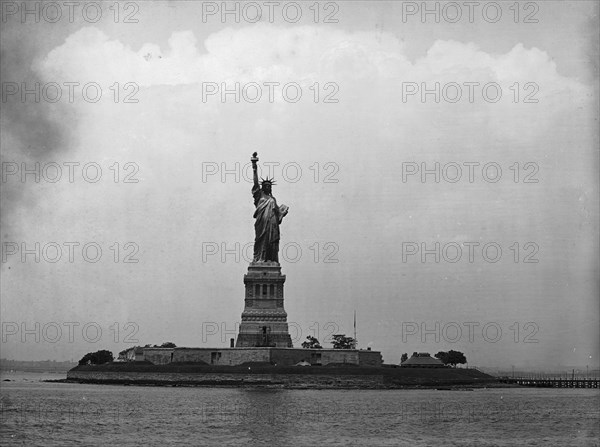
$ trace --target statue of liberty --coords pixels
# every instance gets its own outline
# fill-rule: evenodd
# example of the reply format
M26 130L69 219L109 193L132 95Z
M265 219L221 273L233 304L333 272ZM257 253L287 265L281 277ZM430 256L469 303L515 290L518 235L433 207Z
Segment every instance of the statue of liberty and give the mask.
M255 236L253 262L278 262L278 256L280 235L279 226L288 212L289 208L285 205L278 206L276 200L272 195L272 186L275 184L274 179L261 179L260 186L258 180L257 167L258 157L255 151L251 158L253 173L253 185L252 192L256 209L253 217L255 218Z

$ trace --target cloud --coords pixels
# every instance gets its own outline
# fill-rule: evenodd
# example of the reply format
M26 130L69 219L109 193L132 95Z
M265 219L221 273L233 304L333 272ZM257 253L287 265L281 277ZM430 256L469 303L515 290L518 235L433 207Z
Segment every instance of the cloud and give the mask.
M277 81L327 78L336 80L393 79L401 78L407 81L462 81L486 80L512 83L516 81L542 83L544 92L566 87L574 88L577 84L558 75L556 66L547 53L536 48L527 49L520 42L505 54L487 54L473 43L436 40L424 56L411 63L404 54L404 44L388 32L348 32L311 26L284 28L262 24L237 29L226 28L207 37L201 49L192 31L175 31L168 41L168 48L163 51L155 43L146 43L137 51L117 40L111 40L106 34L94 27L85 27L69 36L63 44L48 53L38 65L38 69L47 79L92 80L109 85L116 81L137 83L141 86L182 85L221 80L242 81Z

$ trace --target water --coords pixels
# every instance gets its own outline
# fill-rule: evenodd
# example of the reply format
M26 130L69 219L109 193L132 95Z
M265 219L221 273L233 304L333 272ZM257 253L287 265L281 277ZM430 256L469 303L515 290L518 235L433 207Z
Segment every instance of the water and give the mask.
M600 391L590 389L541 389L531 388L477 389L470 391L407 390L306 390L115 386L48 383L39 380L65 377L54 374L19 373L2 375L11 382L1 382L1 416L0 445L54 446L75 445L161 445L170 444L240 446L314 445L425 446L445 445L478 446L540 445L547 446L599 446Z

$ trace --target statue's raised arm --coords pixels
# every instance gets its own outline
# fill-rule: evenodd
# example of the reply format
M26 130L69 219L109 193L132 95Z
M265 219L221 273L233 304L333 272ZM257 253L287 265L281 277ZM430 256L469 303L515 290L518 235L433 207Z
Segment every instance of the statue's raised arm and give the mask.
M257 152L254 152L251 158L253 173L253 185L252 192L256 209L254 214L255 222L255 238L253 262L274 262L278 263L278 253L280 236L279 227L283 218L288 212L289 208L285 205L278 206L276 200L272 195L272 186L275 184L274 179L265 178L259 183L257 169L257 165L258 159Z
M259 188L259 184L257 170L257 163L259 159L258 160L257 151L252 154L251 160L253 172L253 185L254 183L253 191L256 187L257 190Z

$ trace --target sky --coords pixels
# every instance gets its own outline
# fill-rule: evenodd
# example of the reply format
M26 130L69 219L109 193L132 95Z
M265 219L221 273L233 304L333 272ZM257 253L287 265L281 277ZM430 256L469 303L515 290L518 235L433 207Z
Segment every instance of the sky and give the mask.
M461 2L427 2L428 14L419 2L350 1L307 3L282 2L270 12L266 2L226 3L231 13L222 15L221 2L172 1L91 3L35 2L25 14L19 2L2 2L1 58L2 104L1 116L2 358L79 360L86 352L173 341L179 346L227 347L240 321L253 232L250 155L257 150L262 175L275 176L274 197L291 208L281 226L281 266L285 276L285 306L295 347L311 334L327 347L332 333L354 334L353 312L359 348L380 350L386 363L398 363L403 352L464 351L470 365L527 368L598 367L599 338L598 189L598 5L594 2L482 2L473 10Z

